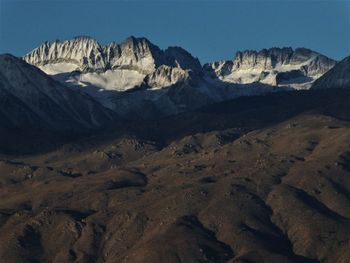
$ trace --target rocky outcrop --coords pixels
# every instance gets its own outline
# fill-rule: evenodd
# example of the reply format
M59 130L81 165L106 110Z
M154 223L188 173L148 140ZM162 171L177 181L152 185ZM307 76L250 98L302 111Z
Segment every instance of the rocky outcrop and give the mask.
M289 47L285 48L278 48L264 49L260 51L249 50L241 52L237 52L235 58L231 61L223 61L207 64L203 67L211 77L218 78L226 82L244 84L256 82L264 83L276 86L285 85L295 87L310 87L311 83L330 69L335 65L336 61L311 50L303 48L298 48L294 50ZM277 76L281 73L288 73L284 75L283 82L278 81L282 79ZM295 70L302 72L302 75L295 76ZM294 77L289 79L284 78L287 76Z
M176 67L172 67L164 65L158 67L152 74L148 75L146 80L148 84L149 85L153 88L157 88L168 87L182 81L186 80L189 76L189 71Z
M82 72L98 72L117 69L132 70L147 75L155 73L158 68L164 65L168 67L199 72L201 71L201 63L189 53L180 47L170 47L164 51L145 38L138 38L131 36L120 44L113 42L103 47L94 39L89 37L77 37L72 40L50 42L46 42L23 57L26 62L36 66L40 66L52 64L67 63L76 65L77 69ZM165 78L172 78L170 75Z
M129 37L123 43L118 46L119 53L117 52L114 53L114 57L111 57L109 61L105 55L106 61L112 69L120 68L121 69L126 69L135 70L145 74L149 74L155 71L155 69L163 63L163 53L160 49L145 38L141 38Z
M54 42L46 42L23 57L24 60L29 63L36 66L66 62L67 63L75 64L79 70L84 71L100 71L106 69L106 63L105 58L104 51L100 44L94 39L89 37L82 36L80 37L75 37L74 39L61 42L57 40Z
M348 56L337 64L330 70L325 74L317 80L315 82L312 87L314 89L336 88L350 88L350 56Z

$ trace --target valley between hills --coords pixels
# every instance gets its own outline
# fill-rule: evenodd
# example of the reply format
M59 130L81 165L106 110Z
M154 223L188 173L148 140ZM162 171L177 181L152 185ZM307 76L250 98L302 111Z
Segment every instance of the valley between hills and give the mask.
M350 201L350 153L349 90L326 90L282 93L260 96L240 98L208 106L199 110L156 121L125 125L123 129L112 128L108 131L60 146L55 150L16 157L3 154L0 164L0 254L3 262L248 262L347 262L349 257Z

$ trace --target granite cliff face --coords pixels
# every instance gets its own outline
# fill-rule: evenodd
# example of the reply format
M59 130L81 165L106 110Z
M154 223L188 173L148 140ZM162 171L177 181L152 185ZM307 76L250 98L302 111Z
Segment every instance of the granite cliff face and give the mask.
M106 69L106 64L103 47L94 39L87 37L81 36L83 37L75 37L74 39L61 42L57 40L54 42L46 42L23 57L24 60L29 63L36 66L43 66L49 64L67 63L76 66L76 69L83 71L100 71Z
M116 44L112 44L113 48L113 57L109 51L109 56L104 55L107 65L112 69L124 69L135 70L145 74L149 74L153 72L162 62L162 51L156 46L146 39L142 38L129 37L120 45Z
M180 47L170 47L164 51L145 38L129 37L120 44L114 42L102 47L96 40L89 37L77 37L63 42L56 41L51 43L47 42L23 57L25 61L40 68L48 74L55 75L77 71L81 74L96 73L105 73L108 71L116 71L116 75L120 75L118 71L123 71L125 78L130 78L137 79L136 84L141 85L146 76L151 75L146 79L151 79L150 86L156 88L173 84L184 79L188 75L188 71L201 72L201 63L189 53ZM80 76L83 82L93 82L90 84L96 84L86 76ZM115 87L116 91L124 87Z
M309 88L312 82L316 79L321 76L335 65L335 61L309 49L301 48L294 49L290 48L272 48L270 49L264 49L260 51L255 51L249 50L241 52L237 52L235 58L231 61L223 61L211 63L204 66L205 70L214 78L218 78L225 82L245 84L249 83L258 82L264 83L276 86L289 86L293 88Z

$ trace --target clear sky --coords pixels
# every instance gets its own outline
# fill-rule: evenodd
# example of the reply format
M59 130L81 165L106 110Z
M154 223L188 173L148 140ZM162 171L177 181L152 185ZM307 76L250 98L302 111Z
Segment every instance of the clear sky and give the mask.
M77 35L87 35L96 38L102 45L112 41L120 42L130 35L147 37L150 41L162 48L175 45L183 47L200 59L202 63L222 59L232 59L236 51L248 49L257 49L288 46L309 48L336 59L340 59L350 54L350 0L341 1L337 0L320 1L316 0L251 0L247 1L211 0L189 0L185 1L175 0L156 1L148 0L118 1L100 0L0 0L0 53L11 53L18 56L22 56L45 41L63 40L71 38Z

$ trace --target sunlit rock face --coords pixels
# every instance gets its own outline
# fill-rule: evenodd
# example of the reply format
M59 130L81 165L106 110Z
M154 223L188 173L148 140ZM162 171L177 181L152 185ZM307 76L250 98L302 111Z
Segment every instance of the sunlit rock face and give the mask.
M147 79L151 79L151 86L157 88L170 85L184 79L187 75L188 71L200 72L202 70L200 62L185 50L179 47L170 47L163 51L158 47L145 38L137 38L132 36L128 38L120 44L113 42L104 46L100 45L95 39L88 37L77 37L71 40L50 42L46 42L23 57L25 61L40 68L48 74L53 75L78 71L83 74L86 73L103 73L109 70L115 71L119 78L124 74L129 79L133 74L138 81L132 80L131 82L135 84L133 87L142 83L144 78L149 75ZM125 81L121 79L120 83L125 83L124 87L117 86L115 90L124 90L130 87L130 81ZM120 74L119 70L127 70L132 73ZM90 79L82 77L86 83ZM138 76L143 75L142 79ZM97 84L93 82L90 84Z
M88 37L76 37L76 38L62 42L57 41L53 42L46 42L23 57L25 61L31 64L38 66L43 66L49 64L71 64L75 65L77 70L78 69L81 71L89 71L104 70L106 66L104 51L102 47L95 39Z
M289 47L264 49L260 51L249 50L237 53L232 60L209 63L202 66L198 59L181 47L169 47L165 49L160 48L145 38L139 38L131 36L120 43L113 42L103 46L91 37L77 37L73 39L64 41L46 42L23 57L25 61L37 67L66 86L73 88L77 88L91 96L104 106L122 115L143 115L149 111L149 116L174 114L196 108L208 104L240 96L260 95L265 93L295 89L309 89L316 79L320 77L335 65L335 61L309 49L301 48L293 49ZM144 112L145 107L150 110Z
M303 48L298 48L294 50L290 47L286 48L278 48L264 49L260 51L247 50L242 52L237 52L235 58L231 61L222 61L206 64L204 67L211 77L218 78L225 82L244 84L258 82L278 86L288 86L292 88L301 89L309 88L314 81L325 73L335 65L336 61L311 50ZM281 73L283 73L281 78Z

